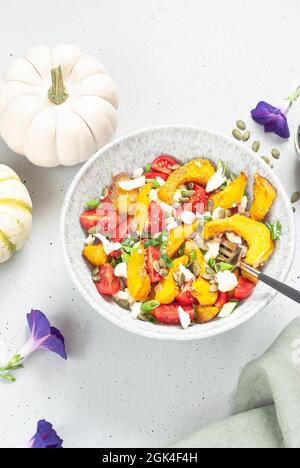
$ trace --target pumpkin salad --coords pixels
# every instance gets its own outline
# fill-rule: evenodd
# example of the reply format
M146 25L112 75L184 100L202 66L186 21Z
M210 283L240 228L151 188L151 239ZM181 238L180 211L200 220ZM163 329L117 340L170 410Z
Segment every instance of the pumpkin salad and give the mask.
M260 269L274 251L275 242L281 235L280 221L274 224L264 222L277 195L276 190L267 179L256 173L254 179L252 203L246 195L248 176L243 173L235 175L220 161L217 168L208 160L199 157L183 165L168 155L161 155L145 167L136 169L132 174L122 173L114 176L111 183L97 199L86 202L85 210L80 217L81 225L87 235L82 255L92 268L92 278L99 293L104 296L109 296L122 308L128 310L132 318L167 325L180 325L185 329L194 324L203 324L228 317L240 303L253 293L257 280L253 277L223 260L220 251L221 242L226 241L243 247L243 262Z

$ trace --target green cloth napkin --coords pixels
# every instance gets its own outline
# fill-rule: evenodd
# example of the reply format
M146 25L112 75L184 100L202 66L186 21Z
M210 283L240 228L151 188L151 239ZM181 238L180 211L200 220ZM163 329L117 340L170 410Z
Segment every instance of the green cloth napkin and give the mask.
M171 447L182 448L300 448L300 319L296 319L286 328L275 342L263 356L247 365L242 372L239 383L237 393L235 416L196 432L186 437Z

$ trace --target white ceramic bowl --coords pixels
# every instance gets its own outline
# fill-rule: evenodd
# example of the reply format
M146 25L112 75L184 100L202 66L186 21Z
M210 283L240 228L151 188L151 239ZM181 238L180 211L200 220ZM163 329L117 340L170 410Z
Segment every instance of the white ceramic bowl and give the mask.
M300 161L300 145L299 145L300 125L298 125L296 130L294 139L294 143L297 156L299 161Z
M196 340L220 334L236 327L258 314L277 293L261 283L256 288L254 294L239 307L230 317L202 325L195 325L184 331L181 327L156 325L132 319L127 311L99 295L91 279L90 271L81 255L85 236L78 221L85 201L98 196L102 188L110 183L111 173L130 172L137 167L143 167L161 153L171 154L184 163L200 155L217 163L220 159L228 164L234 173L245 172L249 177L249 187L252 187L253 175L257 172L268 178L278 191L278 196L270 214L270 221L281 220L283 227L283 236L276 244L276 251L265 267L265 272L280 280L284 281L290 268L294 256L295 242L294 226L291 205L281 183L264 161L244 146L230 138L196 127L178 126L174 127L159 127L142 130L113 142L97 152L78 172L69 189L63 205L61 222L62 242L67 265L76 288L92 308L116 325L129 331L148 337L166 340ZM247 194L251 197L251 191Z

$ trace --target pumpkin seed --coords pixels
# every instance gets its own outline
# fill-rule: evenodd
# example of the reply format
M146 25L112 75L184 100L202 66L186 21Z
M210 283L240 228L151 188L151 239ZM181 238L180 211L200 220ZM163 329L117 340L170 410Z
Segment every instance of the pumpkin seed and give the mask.
M226 210L224 209L220 209L218 213L218 219L225 219L226 217Z
M210 278L215 278L215 272L209 267L207 267L206 266L205 271L209 276L210 274Z
M275 148L273 148L271 153L273 158L275 159L279 159L281 154L279 150Z
M233 137L238 140L241 141L242 139L242 134L240 130L236 129L235 128L232 132Z
M190 190L194 190L195 184L193 183L188 183L187 185L187 189Z
M246 142L250 139L251 133L250 135L250 131L246 131L243 135L243 141Z
M158 273L161 269L160 264L158 260L155 260L153 263L153 267L156 272Z
M240 120L239 119L236 123L238 129L242 130L242 131L246 130L246 125L244 121Z
M95 226L91 228L88 230L88 233L91 235L93 235L97 233L97 227Z
M300 192L294 192L291 197L291 203L295 203L299 201L300 197Z
M179 277L179 276L178 272L174 272L173 274L173 278L176 283L178 283Z
M116 300L116 303L122 308L128 310L130 310L130 306L128 301L126 300Z
M202 278L206 280L210 280L211 278L211 276L206 273L205 272L202 276Z
M93 276L92 278L94 282L98 282L100 280L100 276L96 275L97 276Z
M260 142L258 141L254 141L252 146L252 150L256 153L259 151L260 147Z
M185 275L183 273L179 273L178 278L178 283L179 287L182 287L184 285L185 281Z
M195 193L195 190L184 190L181 192L181 196L184 198L188 198L192 197Z
M210 292L214 293L218 291L218 285L214 284L215 285L211 285L209 289Z
M92 276L94 277L94 276L98 275L99 271L100 271L99 267L95 267L92 272Z
M102 191L102 195L104 198L108 198L107 197L109 193L109 190L106 186Z
M163 278L167 276L168 276L168 270L166 269L160 269L159 271L159 275L163 277Z
M295 213L296 212L296 208L294 207L292 207L293 213Z
M159 265L161 269L166 269L166 265L167 266L165 261L161 258L159 260Z
M195 276L198 277L200 276L201 270L199 264L195 261L192 266L192 271Z
M266 164L271 165L271 163L270 159L266 156L263 156L260 158L266 162Z
M207 209L211 214L214 210L214 204L213 200L209 199L211 200L208 200L207 205Z
M226 214L226 217L231 217L232 215L231 211L229 210L225 210Z
M126 291L125 290L127 286L127 283L125 279L124 278L120 278L120 286L122 291Z
M178 202L185 203L189 202L190 198L188 197L182 197L178 200L180 201Z

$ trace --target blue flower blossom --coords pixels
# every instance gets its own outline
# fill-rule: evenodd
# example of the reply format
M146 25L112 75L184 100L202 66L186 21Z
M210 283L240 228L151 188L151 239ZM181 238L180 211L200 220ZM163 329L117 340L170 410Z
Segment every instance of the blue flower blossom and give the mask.
M258 103L256 108L251 111L252 118L258 123L264 126L265 132L273 132L282 138L286 139L290 137L290 132L286 115L280 108L277 108L267 103L267 102L262 101Z
M33 438L29 441L28 448L39 449L45 449L43 448L53 449L62 448L63 440L58 436L56 432L53 428L52 424L44 420L40 420L37 425L37 431Z

